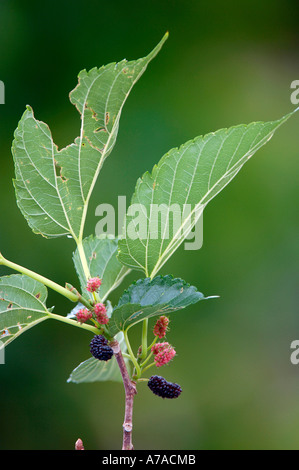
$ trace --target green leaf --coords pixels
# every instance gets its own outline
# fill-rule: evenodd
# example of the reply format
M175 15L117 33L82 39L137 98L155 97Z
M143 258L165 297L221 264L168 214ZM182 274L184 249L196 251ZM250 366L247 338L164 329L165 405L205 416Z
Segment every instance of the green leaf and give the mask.
M132 88L146 69L148 64L157 54L167 38L167 34L148 56L134 61L123 61L87 71L80 72L78 85L70 94L71 103L75 105L81 116L81 125L80 134L72 144L61 150L54 144L50 130L46 124L35 119L32 109L28 106L19 123L12 148L16 174L15 185L17 201L19 207L33 231L47 237L56 237L69 234L76 239L82 239L88 203L97 178L104 162L114 146L116 140L122 108Z
M164 264L189 234L198 220L207 204L229 183L256 151L269 141L273 134L293 113L291 113L281 119L273 122L255 122L248 125L240 125L198 137L186 143L181 147L170 150L153 169L151 174L147 172L138 181L127 213L124 236L119 242L119 260L125 265L133 269L144 271L146 276L154 277ZM165 209L163 223L157 223L157 211L152 208L160 208ZM176 226L171 224L172 213L176 213ZM136 221L140 214L144 220L138 225ZM135 206L141 208L137 217L134 211ZM189 204L190 212L184 210Z
M102 283L99 294L103 302L115 288L118 287L126 275L130 272L129 268L122 265L117 259L118 239L109 236L105 237L97 237L91 236L83 240L83 247L91 277L98 277L102 279ZM83 269L79 253L77 248L73 256L73 259L79 278L83 295L89 296L89 294L86 289L87 280Z
M37 324L49 318L49 313L45 304L47 297L47 290L45 286L27 276L17 274L15 275L0 277L0 340L6 345L12 341L21 334Z
M68 379L67 382L72 382L77 384L82 383L94 382L111 381L121 382L122 380L118 365L114 356L108 362L100 361L93 357L91 357L85 361L81 363L73 370ZM116 337L120 344L121 350L124 354L127 351L123 333L119 333ZM125 360L126 364L128 362L126 358Z
M159 315L166 315L177 310L180 310L201 300L210 298L197 291L196 287L188 285L184 280L167 275L163 277L158 276L151 280L150 278L140 279L134 283L124 292L112 314L109 324L109 332L113 335L119 331L124 331L129 327L147 318Z

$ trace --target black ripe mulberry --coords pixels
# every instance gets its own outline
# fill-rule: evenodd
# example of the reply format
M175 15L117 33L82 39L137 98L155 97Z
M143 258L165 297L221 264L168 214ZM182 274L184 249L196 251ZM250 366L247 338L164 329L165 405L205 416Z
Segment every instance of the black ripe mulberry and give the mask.
M108 341L107 340L104 336L100 335L95 335L90 344L90 351L93 357L94 357L99 360L106 361L110 360L113 355L113 351L111 347L108 345Z
M176 398L181 394L182 390L180 386L180 385L166 381L166 379L160 376L151 376L148 382L148 386L153 393L163 398L170 398L168 399Z

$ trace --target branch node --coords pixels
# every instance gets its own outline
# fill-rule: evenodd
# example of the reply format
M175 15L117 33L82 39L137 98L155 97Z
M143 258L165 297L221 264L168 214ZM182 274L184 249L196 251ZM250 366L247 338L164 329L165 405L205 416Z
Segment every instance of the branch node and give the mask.
M124 421L123 426L124 431L128 432L132 432L133 427L132 423L125 422Z

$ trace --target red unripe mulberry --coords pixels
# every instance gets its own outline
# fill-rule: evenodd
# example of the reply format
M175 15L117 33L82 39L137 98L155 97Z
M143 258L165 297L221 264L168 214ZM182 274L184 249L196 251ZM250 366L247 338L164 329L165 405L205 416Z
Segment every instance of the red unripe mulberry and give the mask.
M159 337L159 339L162 339L164 337L165 337L167 329L169 323L169 319L165 316L161 316L157 321L156 323L153 331L154 335Z
M92 312L91 312L87 309L80 309L76 314L76 316L77 320L81 323L85 323L87 321L92 318Z
M163 343L158 343L154 345L151 349L151 350L155 356L154 358L156 363L156 367L160 367L166 364L171 361L176 354L175 350L169 343L165 342Z
M98 290L102 283L102 280L100 278L96 277L92 278L90 278L87 282L87 291L92 292L96 292Z
M107 312L105 305L102 303L97 303L94 307L94 311L97 319L100 324L107 324L109 321L109 319L106 312Z

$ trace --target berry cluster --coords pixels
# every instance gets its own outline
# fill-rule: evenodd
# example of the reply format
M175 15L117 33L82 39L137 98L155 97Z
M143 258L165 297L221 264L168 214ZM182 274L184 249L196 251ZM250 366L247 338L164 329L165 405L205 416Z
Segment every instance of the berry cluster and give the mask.
M94 317L100 325L106 325L109 321L109 319L105 305L102 303L98 303L93 305L90 310L85 308L79 310L76 314L76 318L80 323L84 323L93 318ZM96 277L94 278L90 278L87 283L86 290L93 293L97 291L101 285L102 281L100 278Z
M148 386L151 391L159 397L171 399L176 398L183 392L179 384L168 382L165 378L155 375L148 380ZM107 340L103 335L95 335L90 344L90 351L93 357L102 361L109 361L112 357L114 353ZM170 362L176 354L175 349L167 342L154 343L151 348L151 352L154 356L154 363L158 368ZM95 316L99 324L106 325L109 321L105 305L101 302L93 305L92 311L84 308L77 312L77 320L83 323ZM164 338L168 329L169 319L165 316L161 316L156 322L153 332L156 337ZM98 277L89 280L87 288L90 292L94 292L99 288L101 281ZM137 357L140 357L142 350L140 346Z
M100 325L104 325L108 323L109 319L107 315L107 311L105 305L102 303L98 303L96 304L95 304L92 311L85 308L80 310L76 313L76 317L77 319L80 323L84 323L92 318L94 313L96 319Z
M99 360L106 361L110 360L114 354L112 349L108 344L108 340L102 335L95 335L90 344L90 351L93 357L94 357Z
M148 382L148 386L152 392L158 396L165 398L171 399L176 398L181 394L182 390L180 386L180 385L166 381L166 379L160 376L151 376Z

